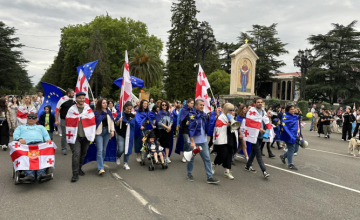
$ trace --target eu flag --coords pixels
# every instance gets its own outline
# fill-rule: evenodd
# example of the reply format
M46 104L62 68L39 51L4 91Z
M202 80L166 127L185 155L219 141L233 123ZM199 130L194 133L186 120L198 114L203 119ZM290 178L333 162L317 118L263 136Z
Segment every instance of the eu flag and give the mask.
M281 141L282 141L294 144L296 140L298 132L301 133L299 123L300 117L296 115L293 115L288 112L285 112L282 116L280 127L280 137Z
M81 66L78 66L77 69L78 75L80 71L81 70L82 70L87 80L89 81L92 74L95 69L96 66L98 62L98 60L91 62L85 64Z
M55 115L55 112L56 106L61 97L63 97L63 94L61 90L56 86L45 82L41 82L41 84L44 90L44 99L43 103L39 109L38 113L38 117L40 117L44 112L44 107L48 105L51 106L51 113Z
M132 85L133 87L137 87L141 88L145 87L144 85L144 81L141 79L137 78L133 76L130 76ZM123 77L119 77L121 78L116 79L113 83L119 87L120 89L122 86Z

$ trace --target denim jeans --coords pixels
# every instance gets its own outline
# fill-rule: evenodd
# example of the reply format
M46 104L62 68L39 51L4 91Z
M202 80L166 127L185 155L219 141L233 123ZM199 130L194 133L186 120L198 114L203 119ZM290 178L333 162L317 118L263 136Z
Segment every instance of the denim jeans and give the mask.
M103 163L104 165L104 160L106 153L106 149L110 138L110 134L107 127L102 129L102 133L100 135L96 135L95 140L96 140L97 152L97 166L98 170L100 170L104 169Z
M49 131L47 131L49 135L51 140L53 140L53 132Z
M65 119L61 119L60 123L61 127L62 134L61 141L61 146L62 150L66 150L67 148L66 133L66 126L65 126L66 124Z
M35 177L35 173L36 171L34 170L26 170L28 171L24 171L25 176L31 175L29 176ZM37 178L38 180L41 174L46 174L46 168L42 169L37 170L37 171Z
M298 136L294 144L286 142L285 142L287 146L288 150L288 151L283 154L283 158L287 158L288 160L288 165L293 164L293 157L294 153L298 152L299 147L299 143L300 139Z
M196 146L200 146L202 147L202 151L199 153L204 163L205 169L207 176L208 179L213 177L211 167L211 163L210 159L209 148L207 142L203 143L197 143ZM197 156L193 156L190 162L188 160L187 163L187 173L188 175L192 174L194 158Z
M314 117L311 117L311 120L310 131L312 131L314 126Z
M124 154L124 158L124 163L128 163L129 158L129 154L125 154L123 153L125 153L125 138L117 134L117 156L115 157L119 158L123 155L121 154ZM129 146L129 148L131 147L132 149L132 146Z
M188 134L181 134L183 135L184 143L183 149L184 153L186 151L191 151L191 148L188 142L189 136Z

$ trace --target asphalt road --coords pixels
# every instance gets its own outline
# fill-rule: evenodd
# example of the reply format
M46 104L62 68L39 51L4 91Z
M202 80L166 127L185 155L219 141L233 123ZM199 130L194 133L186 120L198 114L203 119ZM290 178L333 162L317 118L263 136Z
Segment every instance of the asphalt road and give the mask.
M186 165L181 162L181 157L175 154L171 156L172 162L167 170L157 169L151 173L146 166L140 166L132 155L129 163L131 170L127 171L113 163L106 163L106 173L101 177L97 175L96 164L93 162L84 166L85 175L76 183L71 183L71 152L66 156L60 155L60 149L56 153L56 168L54 172L54 180L43 184L21 185L14 185L12 177L12 164L9 155L9 151L0 151L0 219L278 219L360 219L360 171L359 167L360 157L355 158L347 153L348 149L348 142L341 141L340 134L332 134L330 140L318 138L316 133L310 132L307 125L303 132L305 138L309 143L309 149L300 149L293 162L300 170L294 172L288 170L286 165L281 163L279 156L284 151L274 149L275 159L264 158L268 171L271 175L269 179L264 179L255 159L253 166L259 172L255 174L244 171L245 161L240 161L232 168L235 180L229 180L223 177L223 167L217 167L215 177L221 181L219 185L210 185L206 183L206 176L203 163L199 156L195 160L193 173L195 181L190 183L186 178ZM56 144L60 147L60 137L54 135Z

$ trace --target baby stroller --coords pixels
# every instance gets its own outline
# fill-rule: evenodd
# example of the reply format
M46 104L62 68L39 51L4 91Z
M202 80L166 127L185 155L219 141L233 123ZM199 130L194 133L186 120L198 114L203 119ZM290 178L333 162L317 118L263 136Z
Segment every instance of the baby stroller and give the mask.
M154 154L149 147L148 142L151 133L152 135L153 133L153 131L146 131L142 140L143 142L143 146L141 150L141 160L140 165L143 166L145 165L145 161L146 159L150 160L151 164L149 166L149 171L151 171L155 170L155 165L158 165L155 163ZM162 166L162 169L167 169L168 167L166 161L162 164L158 164ZM159 144L156 139L155 142L159 147ZM160 158L158 154L158 161L160 161ZM162 156L165 156L164 152L160 152L164 155Z

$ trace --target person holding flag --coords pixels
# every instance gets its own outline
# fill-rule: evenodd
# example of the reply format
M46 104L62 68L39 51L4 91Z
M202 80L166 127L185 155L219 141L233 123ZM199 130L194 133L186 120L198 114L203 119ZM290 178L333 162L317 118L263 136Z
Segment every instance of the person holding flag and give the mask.
M74 100L74 90L72 89L67 89L67 95L63 96L58 102L56 106L55 113L55 124L58 128L60 125L62 134L61 139L61 143L62 153L63 155L67 155L67 145L66 126L66 116L71 106L72 106L77 103ZM59 119L60 117L60 121L59 123Z
M242 121L241 130L244 130L243 137L244 140L251 143L251 152L249 158L245 167L245 170L253 173L257 172L252 167L253 160L256 158L259 165L265 178L267 178L271 175L266 172L266 168L262 158L260 147L262 143L265 133L267 133L271 143L272 142L274 135L272 124L270 122L269 118L266 113L262 108L263 104L263 100L259 96L254 98L255 107L250 108L246 115L246 119Z
M211 106L209 100L208 94L207 93L207 89L210 89L211 91L210 85L206 76L200 64L199 65L199 70L197 80L196 88L195 101L198 99L200 99L204 101L204 113L207 114L210 112L211 112Z
M72 151L72 170L73 174L71 182L75 182L80 178L77 176L84 176L85 174L81 168L84 163L85 158L90 142L95 140L96 128L95 116L89 105L85 104L85 98L86 94L84 92L80 92L76 94L76 100L77 104L70 107L70 108L66 115L66 136L65 134L66 139L69 144Z
M114 120L117 116L117 111L115 107L114 106L114 102L111 100L110 99L107 103L109 111L112 113Z

